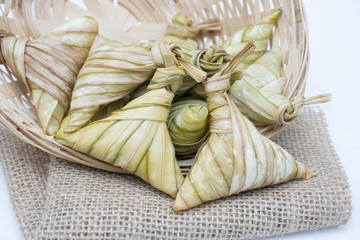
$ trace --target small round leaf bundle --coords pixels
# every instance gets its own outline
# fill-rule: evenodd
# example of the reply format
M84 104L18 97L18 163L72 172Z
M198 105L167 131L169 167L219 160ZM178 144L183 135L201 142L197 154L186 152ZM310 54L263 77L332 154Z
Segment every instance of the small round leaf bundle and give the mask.
M205 140L208 134L208 111L206 102L202 100L196 99L182 99L172 104L169 116L167 125L168 125L170 135L174 145L175 149L177 155L188 155L196 152Z

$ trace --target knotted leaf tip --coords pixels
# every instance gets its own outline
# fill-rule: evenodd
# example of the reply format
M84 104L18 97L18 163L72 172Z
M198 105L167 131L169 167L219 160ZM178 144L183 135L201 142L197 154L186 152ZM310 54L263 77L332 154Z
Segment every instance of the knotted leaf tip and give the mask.
M227 63L231 61L233 58L233 56L227 53L222 47L215 45L214 45L206 49L202 49L197 52L191 59L191 63L200 68L206 72L208 76L211 76L223 69Z
M170 66L172 67L162 68L158 68L152 78L148 87L149 90L164 88L164 87L174 93L177 91L182 84L182 80L186 75L185 71L181 68L177 66Z
M219 93L221 93L227 90L228 90L230 81L231 74L242 61L252 53L255 49L255 45L253 41L250 41L245 45L243 49L238 52L232 59L231 61L227 63L224 67L210 78L208 79L204 82L205 90L205 91L208 96L212 94Z
M204 30L213 31L219 31L221 22L217 19L209 19L197 24L193 24L193 23L192 19L183 14L177 14L173 17L172 22L172 24L169 24L167 31L168 34L176 36L185 39L192 39L198 36L200 32L200 31Z

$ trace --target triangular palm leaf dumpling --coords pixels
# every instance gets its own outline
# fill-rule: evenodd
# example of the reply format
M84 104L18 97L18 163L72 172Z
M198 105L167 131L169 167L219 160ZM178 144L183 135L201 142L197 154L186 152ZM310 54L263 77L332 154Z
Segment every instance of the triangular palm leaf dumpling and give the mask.
M156 89L153 89L141 96L133 100L120 110L114 112L107 118L92 123L83 129L78 130L81 133L73 147L74 149L88 154L103 161L122 168L133 174L137 175L156 188L174 197L183 180L183 177L175 157L175 150L170 137L167 127L167 120L174 94L169 90L164 87ZM176 78L178 80L185 76L185 73L180 67L164 68L159 68L155 74L152 80L158 78L164 71L172 75L172 82ZM150 87L155 85L150 84Z
M235 66L230 65L239 60L235 60L222 72L205 81L205 89L208 97L207 100L209 110L210 136L206 143L200 148L196 156L194 164L190 172L185 179L177 194L173 209L177 211L188 209L199 205L205 202L237 194L241 192L276 184L289 181L293 179L306 178L312 177L313 173L305 167L305 165L295 160L289 153L273 142L260 134L253 124L241 114L229 97L226 92L229 85L231 71Z
M175 49L163 42L164 45L158 49L158 53L152 53L159 56L158 60L162 62L165 68L158 68L152 78L148 87L148 92L126 104L122 109L112 112L110 116L101 120L94 122L79 130L71 138L74 149L116 166L120 167L127 171L140 177L154 187L174 197L183 180L183 177L175 157L175 150L170 137L167 126L167 122L172 100L176 91L181 85L181 81L186 75L185 71L182 67L178 67L180 59L177 59L171 49L178 53L175 46ZM185 66L186 71L194 70L194 75L199 75L203 81L203 73L197 73L195 67Z
M257 126L264 126L268 125L289 123L295 119L301 112L303 106L307 104L312 104L326 102L330 100L331 96L330 94L321 95L306 99L302 95L298 95L290 99L282 95L285 84L285 77L283 76L282 53L280 47L275 46L270 51L266 53L252 64L246 68L242 75L237 77L233 74L231 79L235 82L231 85L230 92L230 97L243 115L244 115Z
M90 119L104 106L120 99L126 96L145 81L150 79L157 67L155 63L150 50L142 46L133 45L125 46L116 41L107 41L91 51L77 78L73 92L71 101L71 105L69 113L70 117L68 125L64 130L66 132L74 132L89 122Z
M238 70L243 70L247 68L251 64L264 54L266 51L271 34L274 26L277 20L281 16L282 10L278 9L263 17L260 21L253 25L249 25L234 34L221 45L228 53L234 55L238 52L250 41L255 41L256 48L243 62L238 65Z
M33 99L42 127L48 135L55 135L65 114L69 109L72 90L77 76L86 58L94 40L98 32L98 27L97 23L93 18L87 17L78 17L70 20L47 34L35 40L14 37L9 35L1 38L1 47L2 59L10 68L15 76L24 82Z
M230 96L232 100L242 113L243 114L256 125L264 125L276 123L275 117L279 108L290 101L281 95L285 83L285 79L282 75L282 58L281 49L276 45L273 49L265 54L247 68L239 78L235 80L230 89Z

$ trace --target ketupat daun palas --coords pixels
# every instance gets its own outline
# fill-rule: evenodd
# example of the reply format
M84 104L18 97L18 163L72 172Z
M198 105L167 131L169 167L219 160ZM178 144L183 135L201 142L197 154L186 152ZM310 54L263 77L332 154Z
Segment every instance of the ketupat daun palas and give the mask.
M176 102L172 104L167 124L172 141L174 145L175 149L177 155L188 155L196 152L206 139L208 134L208 111L206 102L202 100L198 99L190 99L186 98Z
M158 68L150 82L149 91L137 98L133 100L120 110L112 112L110 116L106 118L92 123L76 132L76 137L71 140L74 142L73 149L86 153L96 158L111 164L122 168L133 174L137 175L154 187L174 197L183 180L183 177L175 157L175 151L167 127L167 121L172 101L174 97L174 93L181 86L181 82L186 72L193 76L201 82L205 77L202 72L198 69L190 65L182 65L181 60L181 52L176 46L163 43L159 45L159 49L153 49L153 54L162 64L166 68Z
M251 64L263 55L266 51L273 28L275 23L282 13L281 9L278 9L263 17L260 21L253 25L249 25L232 35L232 36L220 45L225 49L225 51L233 55L240 51L249 41L255 41L256 49L241 63L239 65L237 69L240 70L244 70Z
M242 76L242 71L246 69L250 65L263 55L266 51L273 28L275 23L280 16L282 11L278 9L269 14L264 17L257 23L253 25L249 25L234 34L228 39L219 46L216 47L213 54L218 56L221 53L227 53L218 58L210 58L206 55L212 55L212 49L210 48L207 50L200 50L195 58L192 59L193 63L199 66L201 62L210 62L207 64L201 64L204 66L209 65L212 69L214 71L216 67L222 67L228 62L232 59L228 55L234 55L239 51L250 41L254 41L256 48L244 61L240 63L230 80L231 85L234 81ZM203 84L201 83L196 86L195 90L198 94L204 98L206 98L206 96ZM212 64L210 66L209 63L214 63L214 61L217 61L217 65ZM218 64L220 60L224 61Z
M192 58L192 63L200 67L208 73L208 76L211 76L222 68L228 62L232 60L231 56L238 53L249 41L254 41L256 48L244 61L239 64L230 81L230 85L235 81L232 79L241 77L242 71L246 68L260 57L266 52L267 46L275 23L281 14L281 10L279 9L262 18L256 25L249 25L234 34L219 46L214 45L207 49L203 49L197 52ZM195 86L195 92L204 98L206 98L205 90L202 83Z
M289 99L282 95L283 89L285 85L285 79L283 75L282 62L282 54L281 50L278 46L274 46L273 49L265 54L247 68L245 70L241 76L234 75L231 77L234 82L231 86L230 91L230 97L243 115L245 116L257 126L265 126L269 125L289 123L295 119L301 112L303 105L327 102L332 98L330 94L321 95L306 99L302 95L298 95L291 99Z
M69 133L77 130L88 123L91 118L105 105L118 100L126 96L145 81L150 79L154 73L157 67L150 50L142 46L131 45L125 46L116 41L106 41L90 53L77 78L71 100L68 125L63 131Z
M88 52L98 32L98 27L97 23L93 18L87 17L80 17L72 19L43 36L34 40L14 37L4 32L1 33L1 62L5 63L9 66L16 78L24 82L33 99L40 122L47 135L55 135L65 114L69 109L72 90L77 76L88 54Z
M199 150L195 158L195 162L190 172L185 179L177 194L173 207L174 211L179 211L191 208L199 205L205 202L237 194L241 192L276 184L295 179L312 177L314 174L301 163L295 160L289 153L273 142L260 134L253 124L243 116L229 97L226 92L229 86L231 73L234 69L239 60L236 55L234 60L222 71L205 81L205 88L207 96L207 101L209 109L210 135L208 140ZM238 56L246 56L252 48L245 48Z

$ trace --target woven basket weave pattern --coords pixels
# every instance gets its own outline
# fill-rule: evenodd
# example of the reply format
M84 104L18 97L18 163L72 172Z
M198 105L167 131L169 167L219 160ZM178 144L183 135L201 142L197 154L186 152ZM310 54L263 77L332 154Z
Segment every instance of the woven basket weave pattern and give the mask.
M276 26L271 38L270 45L279 44L283 51L283 60L287 81L283 93L287 98L303 92L308 69L308 39L306 31L306 19L301 1L297 0L155 0L125 0L119 1L99 0L75 1L77 2L58 0L53 1L31 0L27 1L13 0L1 4L0 23L4 29L20 36L35 38L46 32L70 18L87 15L96 18L99 24L99 35L103 38L115 39L124 44L134 44L156 39L164 33L171 18L177 13L183 13L192 17L195 23L214 18L221 20L221 32L204 32L196 39L202 47L221 42L241 28L257 21L263 16L275 9L282 8L283 13ZM41 127L32 103L31 98L22 82L16 80L7 66L0 65L0 121L9 130L24 141L56 156L78 163L105 170L123 173L122 169L104 163L59 144L50 136L46 136ZM273 137L279 134L285 126L277 125L260 129L266 136ZM184 174L189 170L189 164L179 162Z

